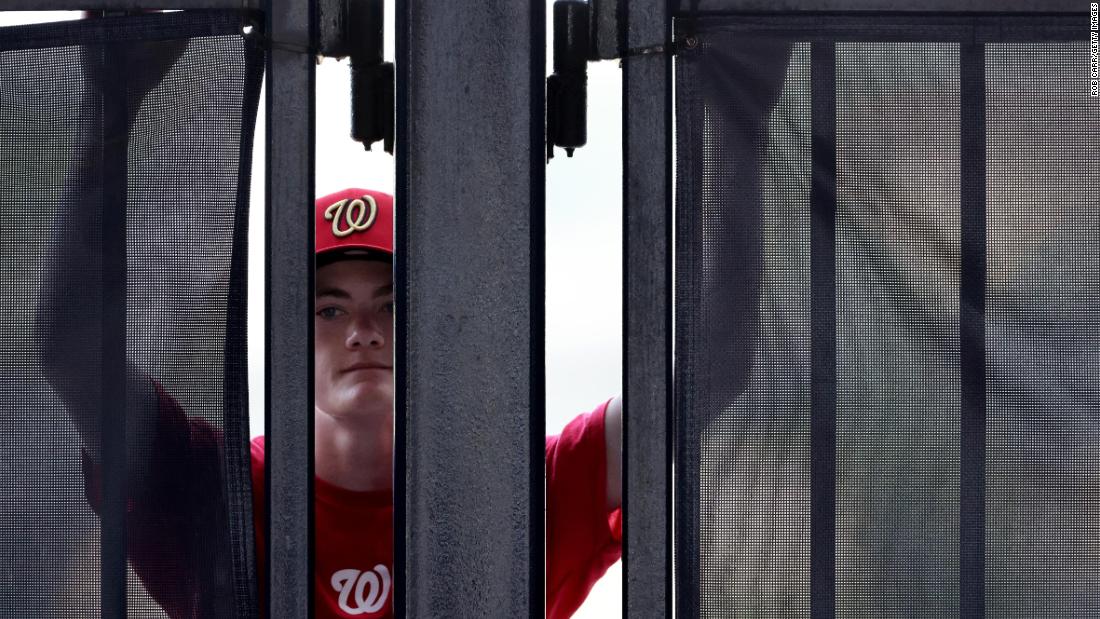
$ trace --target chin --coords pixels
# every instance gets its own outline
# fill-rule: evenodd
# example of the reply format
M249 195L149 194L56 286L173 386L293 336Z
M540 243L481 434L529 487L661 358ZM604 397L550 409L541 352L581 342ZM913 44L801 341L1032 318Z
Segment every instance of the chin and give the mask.
M379 414L392 414L394 401L394 389L392 385L384 385L360 383L346 393L346 397L341 398L341 404L338 408L345 413L341 417L370 415L373 411Z

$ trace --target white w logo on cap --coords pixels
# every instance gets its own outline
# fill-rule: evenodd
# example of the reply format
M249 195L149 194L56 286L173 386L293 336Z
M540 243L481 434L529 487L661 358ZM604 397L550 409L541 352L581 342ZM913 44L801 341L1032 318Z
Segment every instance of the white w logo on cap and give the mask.
M367 195L360 199L351 200L345 199L341 200L329 206L325 211L324 218L333 222L332 227L333 235L338 238L346 237L357 231L362 231L371 227L377 215L378 207L374 197ZM341 227L341 218L347 225L346 229Z
M339 594L338 603L341 610L352 615L358 615L377 612L382 609L389 595L391 579L388 567L378 563L372 570L362 572L356 569L343 569L334 573L331 579L331 585ZM354 593L354 606L349 604L349 598ZM366 590L369 583L369 592Z

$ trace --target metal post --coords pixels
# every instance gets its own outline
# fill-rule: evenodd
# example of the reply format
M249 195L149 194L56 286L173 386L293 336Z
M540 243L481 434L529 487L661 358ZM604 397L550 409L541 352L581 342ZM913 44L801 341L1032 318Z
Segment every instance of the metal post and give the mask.
M671 22L666 0L638 0L625 4L624 49L655 49L660 45L665 52L630 55L623 59L624 303L624 387L623 510L625 514L623 556L625 575L623 594L625 614L631 617L672 617L671 479L672 359L671 267L672 213L671 155L672 151Z
M304 618L312 614L313 476L313 284L314 114L314 3L309 0L267 0L266 31L273 44L268 56L267 127L267 289L266 428L267 558L267 613L269 617Z
M395 615L415 617L462 616L531 617L544 614L543 553L544 369L544 144L545 4L498 0L409 1L398 2L397 235L396 285L398 300L396 471L395 520Z

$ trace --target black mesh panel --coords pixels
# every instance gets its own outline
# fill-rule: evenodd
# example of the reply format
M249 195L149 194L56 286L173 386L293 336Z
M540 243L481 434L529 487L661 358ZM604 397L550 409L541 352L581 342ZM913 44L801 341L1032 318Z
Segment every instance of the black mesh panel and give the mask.
M245 340L245 248L251 145L262 70L262 51L241 33L242 17L239 13L195 12L91 20L0 29L0 289L0 411L0 485L0 617L100 617L102 585L111 582L101 571L101 517L112 509L102 494L111 479L101 450L109 420L125 418L126 597L129 617L249 617L253 614L255 578L249 486ZM124 398L110 399L112 376L125 381ZM126 364L105 364L113 350L124 352ZM109 328L116 315L124 330Z
M998 617L1100 616L1100 99L1087 97L1088 50L1084 43L991 45L986 48L986 84L988 221L987 342L989 361L988 373L986 574L989 614Z
M959 136L958 45L942 43L841 43L836 46L836 142L837 164L836 274L836 610L842 616L943 617L958 613L959 345Z
M1049 16L753 16L684 18L677 22L676 391L677 410L676 551L677 614L713 617L1068 617L1100 614L1100 138L1100 99L1089 97L1087 19Z
M700 549L714 549L698 553L700 604L704 614L790 614L808 609L808 483L809 395L805 387L809 370L808 210L809 192L809 46L749 41L734 45L704 49L692 70L680 72L680 87L695 77L698 97L680 103L692 106L691 134L681 123L679 149L683 160L686 147L699 166L688 175L681 166L679 187L696 183L699 199L689 216L680 211L678 327L680 331L678 363L692 364L688 381L680 383L681 406L697 412L683 420L699 443L688 446L699 459L698 499ZM738 92L741 80L761 85L760 92ZM771 57L759 65L761 48ZM748 317L744 320L727 320L730 314ZM689 337L682 328L700 330ZM776 114L767 114L774 100Z

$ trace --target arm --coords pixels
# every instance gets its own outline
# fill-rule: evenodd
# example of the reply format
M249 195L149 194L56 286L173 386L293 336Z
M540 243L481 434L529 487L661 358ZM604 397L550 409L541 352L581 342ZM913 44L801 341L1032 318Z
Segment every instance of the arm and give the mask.
M127 446L127 559L153 599L172 617L192 617L213 598L216 543L211 541L219 526L213 496L217 494L220 437L215 428L196 420L189 420L173 399L129 358L125 361L126 401L103 403L101 378L103 253L100 214L107 209L125 209L125 204L103 204L103 173L98 152L104 139L125 139L128 136L104 136L100 77L106 70L127 71L130 93L144 94L174 62L186 40L127 47L140 60L129 67L104 67L97 46L83 47L80 60L85 84L81 110L86 119L75 126L81 131L74 154L77 158L58 202L52 208L48 242L41 263L42 281L37 300L35 323L39 369L62 403L80 436L85 495L89 506L97 515L101 509L101 416L125 414Z
M55 215L36 312L35 325L39 347L38 359L42 373L62 402L81 437L84 448L94 462L100 463L100 405L101 395L99 345L102 308L100 296L102 274L95 269L102 251L98 236L98 196L100 187L95 161L89 156L77 168ZM148 445L136 442L152 436L147 427L156 412L152 381L128 360L126 370L128 402L127 435L134 454L146 453Z
M79 159L54 214L43 266L43 282L39 292L35 326L39 345L38 358L43 375L60 398L80 435L85 449L94 462L100 462L100 329L102 317L102 289L100 215L103 208L123 209L124 205L102 205L102 173L97 148L106 139L119 136L103 136L101 77L105 71L127 71L129 91L143 95L156 85L182 52L186 40L133 45L134 67L104 67L97 46L86 46L81 50L80 68L86 84L83 109L90 115L90 121L81 125L87 133L80 142ZM128 401L127 434L134 454L145 454L152 436L150 424L156 413L156 397L151 379L128 360L126 367Z
M224 508L220 497L223 438L220 431L201 419L188 417L176 401L158 384L152 383L156 409L154 416L150 451L140 459L140 466L144 471L145 485L139 489L131 485L127 524L127 559L148 593L170 618L213 617L212 607L225 599L217 583L224 578L223 561L218 558L218 548L228 544ZM86 498L89 506L99 516L102 504L100 467L83 450L82 465Z

